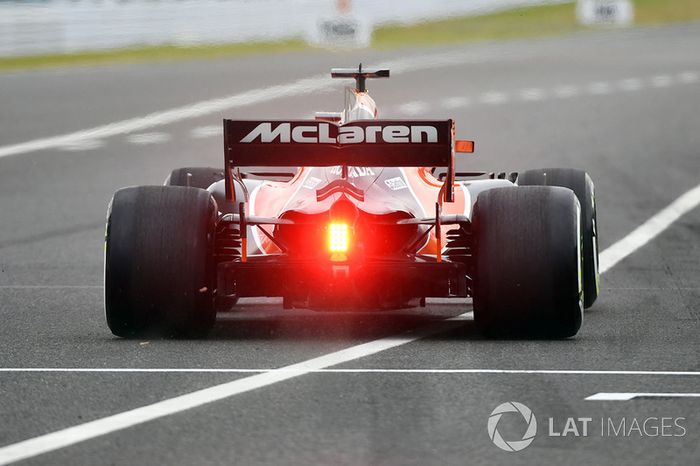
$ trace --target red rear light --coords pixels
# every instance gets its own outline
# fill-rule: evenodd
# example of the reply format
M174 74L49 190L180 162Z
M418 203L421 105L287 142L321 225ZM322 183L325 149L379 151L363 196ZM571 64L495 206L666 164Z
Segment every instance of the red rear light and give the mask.
M345 253L348 251L349 247L350 234L348 225L344 223L334 223L329 223L328 230L328 244L329 252L334 253Z

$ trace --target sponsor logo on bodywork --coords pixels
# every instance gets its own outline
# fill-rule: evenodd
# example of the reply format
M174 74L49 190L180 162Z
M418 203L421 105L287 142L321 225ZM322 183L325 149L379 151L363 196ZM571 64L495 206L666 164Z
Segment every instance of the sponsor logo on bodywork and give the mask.
M318 178L311 176L309 176L303 184L302 186L305 188L314 190L322 180Z
M403 178L399 177L395 177L393 178L387 179L384 181L387 186L392 190L396 191L397 190L407 189L408 187Z
M348 178L353 178L371 176L375 176L375 173L372 167L348 167ZM342 166L334 166L329 170L332 175L338 175L338 176L342 174Z

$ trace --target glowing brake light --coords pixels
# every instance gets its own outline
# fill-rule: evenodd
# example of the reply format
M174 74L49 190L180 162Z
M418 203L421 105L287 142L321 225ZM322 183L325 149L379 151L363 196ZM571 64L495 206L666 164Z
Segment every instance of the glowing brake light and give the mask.
M330 223L328 227L328 245L330 253L346 253L349 248L349 228L347 224L343 223Z

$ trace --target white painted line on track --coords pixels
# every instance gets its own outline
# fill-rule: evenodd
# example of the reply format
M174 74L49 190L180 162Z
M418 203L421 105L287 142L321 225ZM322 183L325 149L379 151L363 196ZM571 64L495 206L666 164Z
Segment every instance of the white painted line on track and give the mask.
M316 371L371 355L412 342L429 335L450 329L444 325L456 325L455 320L465 318L462 314L438 324L400 336L389 337L358 345L275 370L260 373L166 400L36 437L0 448L0 466L36 456L116 431L200 406ZM650 241L684 214L700 203L700 185L686 193L632 232L601 253L600 272L603 273Z
M112 136L130 133L216 113L235 108L265 102L279 98L328 89L330 85L325 75L298 80L293 83L252 90L245 92L221 98L208 100L163 111L155 112L145 116L137 117L62 135L34 140L22 143L0 147L0 158L15 155L56 148L87 139L105 138Z
M392 336L354 346L278 369L257 374L186 394L134 409L36 437L0 448L0 466L39 455L72 445L80 442L187 410L307 374L313 371L336 365L371 355L412 342L424 337L458 327L461 323L447 320L398 336Z
M546 90L539 88L531 88L527 89L524 89L519 92L518 95L521 100L530 102L543 100L546 96Z
M673 82L672 81L672 77L668 75L657 75L652 78L651 81L653 87L661 88L670 86Z
M0 285L0 289L34 290L41 289L57 289L61 290L66 289L102 289L105 287L102 285Z
M249 90L237 94L202 101L174 108L74 132L0 147L0 158L15 155L56 148L87 139L100 139L117 135L127 134L186 120L220 113L233 109L272 101L277 99L322 92L337 88L342 88L342 83L332 79L325 73L288 83ZM381 67L389 67L394 75L439 67L448 67L471 63L477 63L493 59L487 54L460 51L429 55L408 57L381 63ZM522 54L511 56L515 59L522 59ZM507 55L499 56L499 61L506 59Z
M169 134L161 132L152 132L150 133L141 133L129 135L127 138L128 142L138 145L143 145L156 144L163 143L168 141L172 138Z
M593 81L580 86L572 85L559 85L550 89L540 88L526 88L515 92L512 98L507 92L495 90L484 93L473 99L469 97L454 97L442 99L439 105L445 109L450 110L470 105L474 103L484 105L497 105L507 103L511 101L528 103L544 101L552 98L563 99L570 99L585 93L592 97L605 96L616 93L623 92L627 93L641 90L650 86L654 88L666 88L678 83L687 84L692 84L700 81L700 75L693 71L685 71L673 76L665 74L646 78L627 78L612 83L605 81Z
M79 147L80 143L98 140L113 136L132 133L200 117L221 113L228 110L263 103L277 99L327 91L340 85L328 78L326 73L298 80L290 83L249 90L238 94L198 102L170 109L65 134L0 147L0 158L44 150L68 147ZM485 61L489 58L462 52L449 52L444 54L430 56L405 58L383 63L382 67L389 67L395 75L413 71L442 67L455 66L467 63L476 63ZM505 93L495 91L481 95L480 102L489 105L503 104L509 100ZM574 97L580 93L579 88L575 86L558 86L552 91L555 97L563 99ZM700 77L696 71L686 71L678 74L678 81L685 84L691 84L699 81ZM594 87L594 93L603 89Z
M51 285L37 284L35 285L0 285L0 289L60 289L103 289L105 285ZM451 305L462 304L466 305L470 303L470 298L426 298L427 305ZM241 298L238 303L257 304L282 304L281 298ZM467 316L472 312L471 311L462 315ZM315 311L310 315L316 315Z
M510 99L507 94L503 92L495 91L491 91L483 94L479 97L479 101L484 104L493 105L497 105L505 103Z
M577 86L569 85L562 85L564 86L559 86L554 89L554 95L558 98L566 99L574 97L579 94L580 90Z
M620 393L614 392L608 393L602 392L586 397L585 401L628 401L639 398L700 398L700 393Z
M459 320L466 318L464 314L400 336L388 337L354 346L305 361L200 390L145 406L8 445L0 448L0 466L36 456L100 436L200 406L316 371L371 355L415 341L429 335L448 330L447 325L459 325ZM600 273L603 273L650 241L667 228L676 220L700 204L700 184L683 195L632 232L605 250L600 255Z
M631 92L640 90L644 87L641 79L635 78L628 78L620 81L618 85L620 89L626 92Z
M700 75L696 72L689 71L681 73L678 76L678 81L684 84L688 84L697 83L700 79Z
M471 101L468 97L457 96L459 97L454 97L443 99L441 102L441 106L446 109L452 109L466 107L470 105Z
M623 238L600 253L599 260L599 272L603 273L608 270L656 237L682 216L700 205L700 184L685 193Z
M428 103L423 101L412 101L398 106L397 111L401 113L406 115L413 116L419 115L427 111L429 107Z
M191 137L198 139L211 137L218 136L222 136L223 132L223 124L218 125L204 126L194 128L190 133Z
M382 368L355 368L331 369L326 368L308 370L307 373L363 373L434 374L485 374L526 375L531 374L554 375L595 375L628 376L700 376L700 371L664 371L642 370L577 370L555 369L420 369ZM32 368L0 368L0 373L261 373L274 371L279 372L290 371L290 369L258 368Z
M84 151L89 150L93 150L101 148L105 145L104 141L97 139L85 139L87 140L76 141L66 144L62 146L58 147L59 150L71 152Z
M609 83L600 81L590 83L587 87L587 92L593 95L606 95L612 93L612 88Z
M468 298L440 298L434 297L432 298L426 298L426 302L428 305L433 304L431 305L442 304L448 305L459 304L468 304L472 301ZM465 316L471 313L464 313Z

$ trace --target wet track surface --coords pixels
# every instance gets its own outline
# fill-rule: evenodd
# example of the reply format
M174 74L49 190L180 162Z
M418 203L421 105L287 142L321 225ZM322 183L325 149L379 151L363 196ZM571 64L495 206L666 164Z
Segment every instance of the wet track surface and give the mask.
M695 208L603 275L601 297L585 317L579 336L565 341L484 340L476 332L469 316L445 325L444 319L470 311L471 302L431 303L428 308L391 313L328 314L282 310L279 301L246 300L235 313L223 315L206 340L121 340L111 336L104 320L101 288L104 217L113 190L126 185L160 184L172 167L221 164L222 142L216 128L222 118L306 118L316 110L335 110L342 106L342 83L335 82L316 93L283 92L251 105L243 103L223 110L112 136L0 157L0 459L4 446L216 385L252 376L379 339L442 325L441 331L399 345L29 458L26 464L252 464L432 464L517 463L690 464L700 456L700 398L648 398L625 401L585 401L598 392L700 393L700 209ZM68 133L218 97L242 94L325 73L331 66L395 63L396 75L369 86L385 117L456 118L459 137L477 140L477 156L462 157L459 169L513 170L568 165L588 170L596 184L601 247L603 251L700 182L700 86L699 25L575 35L567 38L442 48L433 50L337 54L324 53L208 62L120 66L0 75L0 148ZM530 407L539 421L538 435L528 448L515 454L498 450L488 437L487 419L497 404L516 400ZM643 419L684 417L685 436L601 436L600 419ZM568 417L593 419L588 437L549 437L548 417L559 433ZM193 369L188 372L47 371L51 369ZM545 371L530 373L493 373L498 369ZM522 425L502 434L520 437Z

